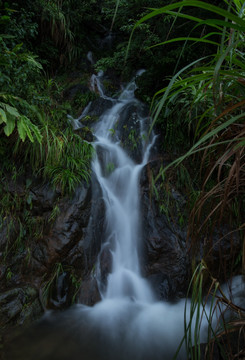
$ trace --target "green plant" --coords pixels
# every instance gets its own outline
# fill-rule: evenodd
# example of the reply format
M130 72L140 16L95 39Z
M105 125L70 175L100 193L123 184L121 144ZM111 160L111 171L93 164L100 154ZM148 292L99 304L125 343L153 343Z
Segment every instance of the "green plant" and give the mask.
M116 133L116 130L112 128L108 130L113 137Z
M51 293L52 289L52 287L56 284L57 286L57 282L60 275L64 273L64 269L62 264L60 263L55 263L52 270L51 274L48 279L43 283L42 290L42 300L45 305L47 305L48 299Z
M240 342L244 333L245 317L245 313L243 309L236 305L233 301L229 299L217 280L210 273L204 261L200 261L202 262L195 268L188 290L187 296L191 296L185 301L184 322L185 332L182 340L176 352L174 359L178 358L181 347L185 344L186 354L187 358L195 360L204 359L214 359L214 349L217 348L222 359L230 359L240 355L244 354L244 349L239 350ZM236 346L232 345L231 333L237 333ZM203 328L206 334L205 344L201 344L202 338L202 334ZM205 294L204 296L204 289L206 289Z
M44 281L42 288L42 296L44 304L47 305L50 297L52 296L52 293L57 287L58 278L63 274L67 273L69 277L68 276L70 289L70 293L72 296L71 300L71 304L74 304L79 290L81 285L81 277L77 276L72 266L64 265L59 262L60 263L55 263L53 267L51 272L46 281Z
M109 176L115 169L115 164L112 162L108 162L106 166L106 172Z
M72 131L67 131L58 141L58 145L55 150L56 154L51 150L52 155L48 158L43 171L44 173L44 177L50 178L52 183L55 187L59 187L62 193L67 193L71 194L75 189L78 184L83 180L88 181L90 174L89 174L91 155L92 157L92 146L84 141L77 135L71 132Z
M245 75L244 56L244 35L245 31L244 14L244 8L240 1L233 1L228 4L228 10L200 1L185 0L187 1L174 3L152 11L140 19L135 25L131 34L131 42L134 31L143 23L157 16L165 14L187 19L196 24L188 36L168 39L152 46L165 46L182 41L184 42L183 49L189 41L194 45L202 43L211 45L213 49L211 54L192 61L181 69L177 70L167 86L160 90L154 95L152 103L153 127L161 117L162 121L167 120L167 124L172 125L171 132L172 138L178 138L180 132L179 128L182 124L187 138L189 138L188 151L161 170L155 181L160 180L170 167L179 165L191 157L196 164L201 164L200 189L200 195L196 200L191 213L189 224L189 236L195 245L194 249L198 249L203 237L208 236L206 253L210 253L213 246L212 237L213 230L223 223L229 224L230 229L240 231L241 241L244 236L244 220L241 215L244 204L244 198L240 196L245 192L245 170L244 166L245 124L244 100L245 88L243 79ZM193 16L183 11L190 7L206 10L212 19ZM174 120L176 112L180 107L182 112L175 125ZM200 37L192 37L192 32L200 29ZM202 32L204 26L209 30L205 33ZM234 217L234 207L238 216ZM228 3L224 0L224 5Z
M8 268L6 274L6 279L7 281L11 280L14 274L12 272L10 268Z
M131 129L128 135L128 140L131 145L132 149L138 148L137 147L137 145L139 141L139 139L136 134L136 130L135 129Z
M14 131L17 126L18 135L23 142L25 141L26 137L33 143L35 139L39 143L41 143L42 137L40 132L38 128L27 116L20 114L18 110L14 107L10 105L6 102L0 102L0 124L4 123L5 125L3 129L6 136L10 136ZM0 98L3 98L4 101L15 100L21 101L21 99L11 96L0 94Z
M81 278L80 278L76 275L72 269L70 269L70 278L73 289L73 294L71 302L71 304L74 304L76 300L77 295L79 291L81 284Z
M55 128L49 127L45 117L40 117L40 121L44 122L40 129L42 136L42 141L39 145L38 143L24 145L17 141L14 150L17 155L23 152L25 161L30 161L32 167L35 172L41 174L45 178L50 180L53 186L59 188L62 194L71 194L82 180L89 181L90 162L93 152L92 146L86 142L78 135L73 133L72 129L70 127L62 132Z
M48 219L49 222L53 222L57 217L60 213L60 209L58 205L56 204L53 208L51 213L49 217L49 221Z

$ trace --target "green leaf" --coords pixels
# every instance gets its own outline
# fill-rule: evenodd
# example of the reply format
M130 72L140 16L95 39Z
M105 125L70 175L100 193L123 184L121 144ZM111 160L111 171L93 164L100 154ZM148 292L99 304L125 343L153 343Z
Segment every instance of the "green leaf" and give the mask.
M30 128L30 124L31 122L26 116L22 116L21 118L22 122L22 127L23 125L25 132L26 130L26 135L27 135L31 142L35 142L34 141Z
M166 100L173 86L175 81L183 72L197 63L207 58L208 57L203 57L189 64L182 69L176 74L173 76L160 101L155 111L154 116L151 127L150 128L149 133L151 132L154 126Z
M4 110L0 108L0 124L4 123L2 122L7 123L7 119L6 114Z
M4 131L6 135L7 136L11 135L11 134L13 131L15 127L15 119L14 119L11 117L10 116L7 120L7 122L4 128Z
M218 46L216 45L220 45L218 43L213 41L202 38L183 37L178 37L180 38L176 38L165 41L154 45L149 47L148 49L158 46L163 45L174 42L181 41L189 41L202 42L212 44Z
M11 115L15 117L19 117L20 115L17 109L7 104L4 104L4 105L6 112L7 112Z
M215 13L228 19L239 25L243 28L245 28L245 24L244 20L243 20L237 16L232 14L229 12L218 7L201 1L191 0L187 0L185 1L179 2L165 6L156 10L155 10L143 17L136 23L134 28L136 28L140 24L153 17L159 15L166 13L171 10L176 9L180 7L195 7L205 9L213 13ZM232 27L232 23L230 23L231 28Z
M40 131L38 127L32 123L31 122L30 127L37 140L40 145L42 141L42 136Z
M16 36L5 34L0 34L0 37L6 39L6 38L9 39L14 39L15 37Z
M17 123L17 125L18 133L22 141L24 142L26 137L26 132L25 127L23 123L23 118L21 118Z
M28 55L27 54L26 59L30 65L34 65L33 66L38 68L39 69L43 69L42 65L37 61L35 60L35 56Z
M126 52L126 59L128 56L129 50L134 32L139 25L148 20L156 16L164 14L168 14L171 10L187 7L194 7L204 9L225 18L226 20L230 20L230 22L216 19L211 19L203 21L207 24L216 27L219 25L224 25L230 28L239 28L240 31L245 31L245 21L238 16L231 13L230 12L213 5L201 1L193 0L186 0L168 5L155 10L146 15L136 22L132 31L130 37L128 45ZM196 18L196 19L193 18L192 20L199 22L200 19Z
M242 113L226 121L212 130L210 131L194 144L193 147L182 156L181 156L172 162L163 169L163 172L166 172L166 170L174 165L178 165L186 158L196 153L204 150L211 147L216 147L217 143L210 144L205 146L205 142L211 138L211 137L215 136L222 130L229 127L232 124L236 121L240 119L244 118L245 113ZM223 142L224 143L230 143L231 139ZM201 144L204 147L200 148ZM158 175L157 179L160 176Z

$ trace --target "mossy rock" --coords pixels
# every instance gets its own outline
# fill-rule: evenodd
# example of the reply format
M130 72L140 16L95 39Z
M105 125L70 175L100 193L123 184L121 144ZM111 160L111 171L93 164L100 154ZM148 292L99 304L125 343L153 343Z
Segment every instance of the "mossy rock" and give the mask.
M94 140L94 136L90 128L85 126L86 127L79 128L81 129L76 130L76 133L84 140L88 142L93 142Z
M89 126L89 127L93 124L97 122L99 119L99 117L94 115L87 115L81 119L81 123L85 126Z

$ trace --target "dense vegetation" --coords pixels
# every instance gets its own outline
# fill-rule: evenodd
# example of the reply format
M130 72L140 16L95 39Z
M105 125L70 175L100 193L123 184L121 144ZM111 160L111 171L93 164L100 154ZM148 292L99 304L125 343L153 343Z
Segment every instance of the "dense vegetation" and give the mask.
M34 177L49 181L59 191L61 196L72 194L79 183L89 179L92 148L82 137L74 133L67 116L83 109L93 95L87 90L72 106L65 96L65 90L71 82L70 75L73 70L83 72L82 81L86 84L89 74L85 59L88 51L92 50L96 59L95 70L102 69L126 82L138 68L148 69L138 80L137 96L150 105L155 129L161 134L162 152L169 152L174 162L156 174L153 185L161 210L171 216L171 205L167 210L164 204L171 203L170 183L185 194L189 205L188 212L179 214L178 221L188 225L188 240L196 259L205 261L207 267L221 275L227 265L222 263L221 255L219 269L212 264L213 238L222 243L228 237L230 242L239 243L238 248L234 246L234 262L225 269L228 276L245 271L244 231L245 183L244 154L245 137L244 118L245 93L244 24L245 8L242 0L201 2L185 0L175 4L167 0L129 0L62 0L33 0L6 2L0 0L0 154L1 158L0 175L0 226L7 220L11 227L16 221L21 224L19 237L33 236L28 215L28 207L31 201L28 197L28 187ZM26 198L19 199L8 191L8 183L21 177L26 179Z
M164 38L159 44L153 44L152 47L184 42L183 50L191 42L194 50L196 44L208 44L210 49L199 58L192 57L191 61L179 64L166 87L157 91L152 102L153 125L158 123L162 124L165 135L165 143L180 150L180 144L187 144L187 151L166 167L161 169L155 180L155 187L158 198L161 199L161 187L157 186L159 179L173 176L171 169L174 165L179 167L179 174L182 179L181 189L185 181L186 190L189 194L190 212L188 223L187 241L194 256L194 263L198 253L201 261L193 275L192 304L192 315L196 309L200 317L204 314L201 304L203 284L207 275L211 281L209 292L216 293L223 276L244 272L244 210L245 204L244 139L244 97L245 93L244 78L244 58L245 4L241 1L224 2L225 7L218 7L199 1L187 1L171 4L159 9L155 9L137 22L133 30L150 19L160 15L172 14L177 18L189 19L193 24L192 30L184 35L169 39ZM213 336L224 358L229 358L233 355L232 342L223 339L221 334L229 334L234 331L243 334L244 319L240 313L239 307L233 306L240 319L239 324L235 322L218 333L211 329L210 334L210 345L207 349L207 358L213 358ZM191 340L191 322L186 324L186 342L190 351L190 358L196 359L201 357L200 344ZM210 16L194 16L187 11L188 7L207 10ZM234 259L230 263L226 261L225 241L230 244L230 252L234 254ZM213 251L218 244L221 252L218 264L214 264ZM214 308L219 305L219 301L226 301L225 296L217 299ZM212 312L204 315L208 319L212 319ZM197 340L199 331L196 325L195 334ZM218 276L218 281L211 275ZM243 354L242 348L237 353ZM166 201L165 194L162 201ZM199 34L195 36L198 28Z

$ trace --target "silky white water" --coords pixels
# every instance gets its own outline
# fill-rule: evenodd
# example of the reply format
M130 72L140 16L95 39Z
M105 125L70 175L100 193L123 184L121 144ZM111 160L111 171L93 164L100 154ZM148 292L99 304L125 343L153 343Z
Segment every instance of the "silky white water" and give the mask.
M106 238L111 250L113 260L112 267L112 272L108 277L107 288L105 294L102 294L103 299L122 298L126 296L139 301L152 302L153 296L149 287L141 276L138 254L138 248L141 237L141 226L140 221L138 185L140 172L145 163L146 159L141 164L137 165L132 161L121 147L119 141L113 141L114 135L110 130L114 128L120 113L131 102L136 102L133 93L133 84L130 84L122 93L119 99L110 110L107 110L105 114L101 117L100 122L95 129L95 135L98 139L94 144L95 148L99 147L100 151L100 160L97 156L93 163L93 170L102 189L106 210ZM110 166L109 175L105 168Z

